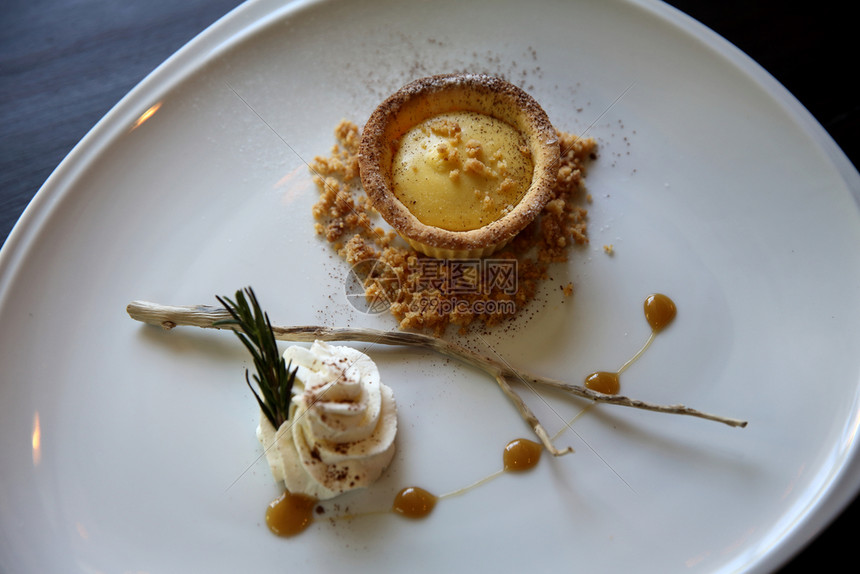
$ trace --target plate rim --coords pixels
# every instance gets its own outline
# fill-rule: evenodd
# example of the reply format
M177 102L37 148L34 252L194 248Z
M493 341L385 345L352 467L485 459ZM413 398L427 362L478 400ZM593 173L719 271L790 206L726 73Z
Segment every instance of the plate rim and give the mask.
M67 154L33 196L0 248L0 306L5 306L10 286L15 280L19 268L26 260L29 249L57 205L74 186L74 182L103 151L156 96L165 94L228 51L276 21L295 11L338 0L292 0L283 4L272 0L248 0L223 16L189 41L141 80L108 111ZM619 0L619 3L637 7L694 37L730 63L735 68L747 74L777 102L788 110L790 115L830 161L851 193L856 205L860 208L860 173L835 141L812 115L782 84L750 57L722 36L678 9L657 0ZM845 456L845 462L829 481L827 488L818 495L814 505L805 510L785 536L753 565L754 571L769 571L786 563L798 554L834 520L860 492L860 447L854 442ZM859 413L855 418L853 427L860 425Z

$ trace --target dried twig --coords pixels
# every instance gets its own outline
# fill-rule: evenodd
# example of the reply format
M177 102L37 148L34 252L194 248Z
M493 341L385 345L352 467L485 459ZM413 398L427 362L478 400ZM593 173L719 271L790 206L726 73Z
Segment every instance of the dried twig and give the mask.
M711 414L680 405L661 405L618 395L609 395L593 391L585 387L527 373L514 369L502 362L447 340L418 333L360 328L333 328L321 326L296 326L286 327L272 326L276 339L295 342L332 341L352 341L422 348L448 356L484 370L496 380L502 390L514 403L524 420L531 426L546 448L556 456L568 453L570 449L559 450L553 446L546 432L534 414L510 386L508 381L521 380L527 383L557 389L576 396L599 402L664 413L692 416L722 423L734 427L747 427L747 421ZM169 329L179 326L191 326L216 329L232 329L231 325L216 324L231 317L223 308L205 305L191 306L169 306L136 300L127 306L127 313L135 320Z
M554 446L551 439L543 426L537 417L523 400L511 387L506 376L501 374L496 376L496 380L504 394L512 401L523 418L532 428L535 433L549 452L555 456L559 456L573 452L572 446L561 450Z

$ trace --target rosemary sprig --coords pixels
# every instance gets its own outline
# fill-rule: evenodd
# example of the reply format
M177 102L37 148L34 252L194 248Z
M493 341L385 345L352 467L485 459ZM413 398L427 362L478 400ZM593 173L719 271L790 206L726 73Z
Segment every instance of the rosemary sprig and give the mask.
M248 368L245 372L246 382L254 395L262 411L276 430L288 419L293 387L298 367L291 371L291 362L287 365L278 349L276 339L267 314L262 311L253 289L248 287L235 293L235 302L227 297L215 296L232 318L217 321L215 326L230 326L251 354L257 371L253 378L260 390L259 395L251 383Z

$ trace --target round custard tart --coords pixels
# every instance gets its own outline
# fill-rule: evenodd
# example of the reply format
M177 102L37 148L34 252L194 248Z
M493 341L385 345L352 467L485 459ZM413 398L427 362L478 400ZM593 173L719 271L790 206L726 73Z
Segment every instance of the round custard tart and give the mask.
M533 220L550 199L556 179L559 156L558 135L542 108L532 97L519 88L500 79L483 75L463 74L433 76L413 81L389 97L373 112L364 129L360 144L359 166L362 184L373 206L390 225L416 250L436 258L469 258L486 256L503 247Z

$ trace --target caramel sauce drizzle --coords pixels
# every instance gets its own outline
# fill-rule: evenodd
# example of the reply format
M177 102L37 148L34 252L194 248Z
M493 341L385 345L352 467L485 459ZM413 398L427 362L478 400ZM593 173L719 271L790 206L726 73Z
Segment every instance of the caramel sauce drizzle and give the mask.
M668 296L658 293L647 296L644 302L643 307L645 318L651 328L651 333L642 347L626 362L616 372L602 371L596 371L586 376L584 383L588 389L605 394L617 394L620 390L620 375L636 361L649 347L658 333L671 324L677 313L676 305Z
M503 450L503 468L468 486L440 496L435 495L423 488L412 486L404 488L397 494L389 511L365 513L369 515L390 512L411 519L421 519L431 514L437 503L443 499L464 494L476 487L486 483L506 472L520 472L536 467L541 457L543 446L539 443L523 438L510 441ZM269 504L266 514L266 524L272 532L280 536L289 537L301 533L313 522L313 514L317 501L310 497L286 492ZM346 514L334 517L340 519L353 519L363 515L355 514Z
M409 487L402 489L395 499L393 511L408 518L423 518L430 514L438 501L443 499L461 495L479 486L484 484L506 472L520 472L534 468L539 462L543 449L543 445L531 440L521 438L510 441L503 450L503 465L502 469L491 474L468 486L440 496L436 496L423 489L416 487Z
M461 495L507 472L521 472L534 468L540 460L544 447L539 443L521 438L510 441L503 450L503 468L470 485L449 493L439 496L419 487L411 486L404 488L396 495L390 510L366 514L389 512L411 519L421 519L431 514L439 501L446 498ZM672 323L677 311L674 302L665 295L657 293L647 296L643 306L646 320L651 328L651 334L638 352L615 372L599 371L589 374L585 379L585 386L595 391L608 394L617 394L620 388L620 375L644 353L658 333ZM302 495L295 495L286 491L271 503L266 512L266 523L271 531L280 536L293 536L302 532L313 522L313 513L317 503L315 499ZM345 519L353 519L361 515L352 514L335 517ZM564 427L570 427L572 421Z

